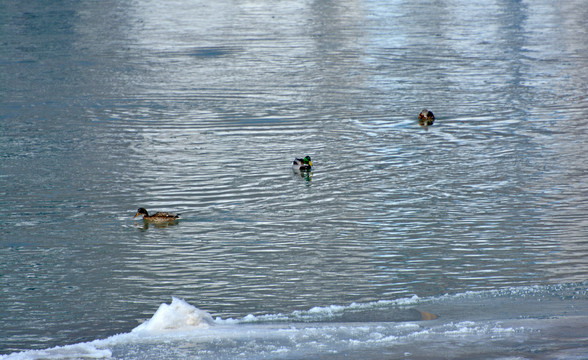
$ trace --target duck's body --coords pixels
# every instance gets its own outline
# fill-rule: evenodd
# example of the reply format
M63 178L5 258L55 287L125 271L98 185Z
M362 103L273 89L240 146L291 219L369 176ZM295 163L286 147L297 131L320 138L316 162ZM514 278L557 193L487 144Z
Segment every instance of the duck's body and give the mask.
M419 117L419 124L422 126L429 126L433 124L435 119L435 118L434 114L430 111L426 109L424 109L420 112Z
M293 162L292 167L294 170L303 171L310 171L312 168L312 164L310 156L307 156L303 158L296 158Z
M160 223L165 222L170 222L175 221L179 219L179 214L173 214L165 212L157 212L150 216L145 208L139 208L135 216L135 218L138 216L143 215L143 220L152 222L156 222Z

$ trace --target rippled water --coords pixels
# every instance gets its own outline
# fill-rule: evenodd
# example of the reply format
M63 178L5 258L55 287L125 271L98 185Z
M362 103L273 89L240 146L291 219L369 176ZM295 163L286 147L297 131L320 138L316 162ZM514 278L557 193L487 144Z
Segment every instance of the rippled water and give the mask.
M34 2L0 4L0 99L0 204L3 210L0 256L2 353L91 340L132 329L172 295L183 298L216 316L240 318L248 314L287 313L312 307L440 295L532 285L580 283L588 279L588 183L587 138L588 49L583 2L480 2L272 1L64 2L47 4ZM182 222L168 227L149 226L132 218L138 207L182 213ZM290 170L293 157L311 155L315 170L305 177ZM434 126L420 128L416 117L424 106L437 114Z

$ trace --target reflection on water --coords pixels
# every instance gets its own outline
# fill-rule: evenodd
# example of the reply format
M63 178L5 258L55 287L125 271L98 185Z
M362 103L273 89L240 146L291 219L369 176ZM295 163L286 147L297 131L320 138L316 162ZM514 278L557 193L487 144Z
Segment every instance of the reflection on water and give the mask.
M163 228L172 227L178 225L179 221L178 219L178 221L161 223L155 223L147 221L142 221L142 224L138 223L136 225L138 229L143 230L147 230L151 227L159 228Z
M239 317L249 313L277 313L323 306L523 285L583 281L586 277L586 223L588 183L586 164L586 50L583 3L523 3L515 1L416 4L348 1L337 4L319 1L287 2L128 2L116 3L57 3L45 8L32 3L7 5L3 13L2 74L1 136L2 176L2 278L4 293L0 326L8 331L10 349L38 347L92 339L131 329L171 295L181 297L216 316ZM179 224L156 226L131 219L138 207L183 213ZM312 154L313 172L292 174L290 162L299 154ZM423 106L436 113L435 125L421 129L417 117Z
M312 181L312 171L302 171L300 172L295 172L295 174L297 174L302 178L306 180L308 182Z

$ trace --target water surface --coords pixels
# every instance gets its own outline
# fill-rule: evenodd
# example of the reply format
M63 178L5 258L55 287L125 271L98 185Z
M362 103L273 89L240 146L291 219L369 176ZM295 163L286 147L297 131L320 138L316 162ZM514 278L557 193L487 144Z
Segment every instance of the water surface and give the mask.
M447 310L464 306L459 300L439 305L439 296L475 293L495 299L484 322L502 320L499 291L506 288L511 310L523 307L527 287L535 286L557 299L562 285L568 302L551 301L543 314L534 310L523 318L557 317L586 303L587 258L588 170L586 165L588 57L584 6L580 0L562 4L516 1L472 2L278 1L63 2L48 4L33 1L4 3L0 12L0 111L1 197L4 220L0 223L1 353L84 342L128 332L153 315L158 306L176 296L221 319L291 313L325 307L419 298L413 305L441 316L434 325L441 336L453 333L445 324L475 316ZM183 220L174 226L154 227L132 218L138 207L181 213ZM291 172L291 160L309 154L315 167L305 176ZM429 129L418 126L417 115L424 106L438 118ZM482 351L493 352L486 332L481 332ZM341 355L354 352L343 346L334 345ZM292 358L307 356L293 351ZM384 348L376 346L372 357Z

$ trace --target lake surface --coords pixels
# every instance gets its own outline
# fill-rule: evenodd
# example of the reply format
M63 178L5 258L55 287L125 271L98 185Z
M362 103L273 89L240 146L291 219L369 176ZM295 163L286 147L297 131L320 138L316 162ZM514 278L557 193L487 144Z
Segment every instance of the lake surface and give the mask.
M340 1L72 1L8 1L0 5L0 235L0 352L7 358L80 357L185 359L284 358L429 358L444 354L451 358L586 358L588 330L588 10L583 1ZM138 208L181 213L180 223L156 227L133 218ZM314 167L308 175L291 171L292 159L310 154ZM416 118L424 107L436 113L436 123L424 129ZM439 315L437 320L419 321L413 309ZM170 304L170 312L159 312L160 304Z

